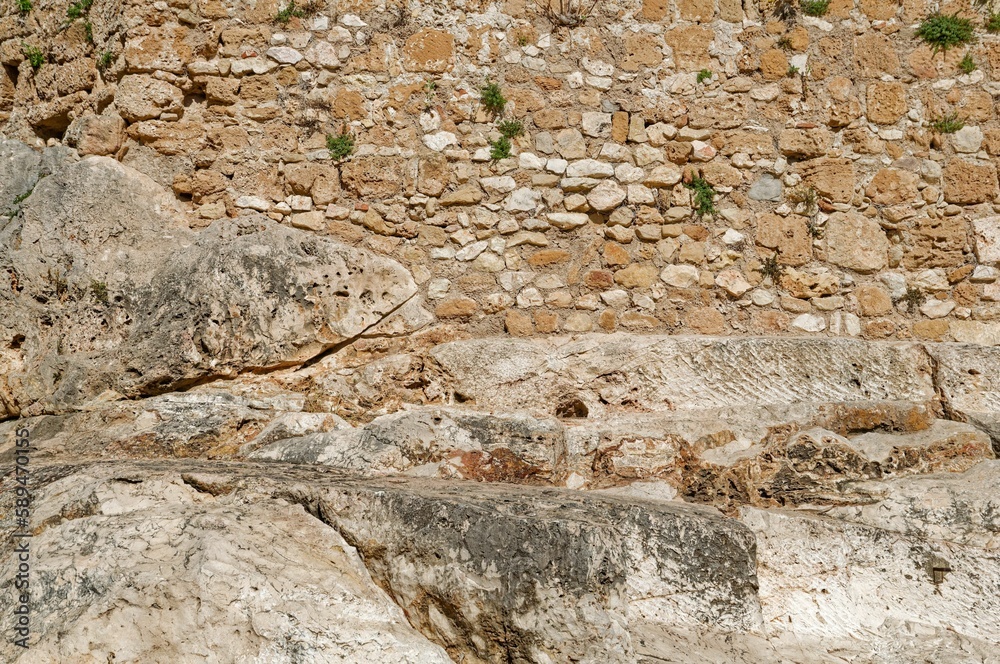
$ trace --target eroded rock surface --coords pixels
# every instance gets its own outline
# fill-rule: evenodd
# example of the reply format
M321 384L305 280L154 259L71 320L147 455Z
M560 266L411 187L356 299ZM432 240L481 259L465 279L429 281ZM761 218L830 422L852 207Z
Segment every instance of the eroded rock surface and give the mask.
M35 170L39 179L16 213L0 227L0 265L9 279L9 288L0 288L0 301L7 315L0 325L0 416L72 411L106 392L132 397L161 393L210 378L297 364L375 327L412 298L417 290L409 273L395 261L280 225L258 215L218 221L197 234L188 228L170 196L150 179L110 159L97 156L62 165L43 178L42 163L34 153L14 150L5 168ZM404 320L394 333L413 330Z

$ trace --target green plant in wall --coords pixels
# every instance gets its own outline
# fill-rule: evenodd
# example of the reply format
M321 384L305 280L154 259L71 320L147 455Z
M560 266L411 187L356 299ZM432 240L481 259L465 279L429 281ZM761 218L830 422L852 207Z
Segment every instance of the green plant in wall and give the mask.
M100 53L97 59L97 66L99 71L103 72L107 70L110 66L113 60L113 55L111 51L104 51Z
M939 133L946 134L955 133L964 127L964 121L953 112L940 117L934 120L930 123L930 127Z
M959 69L965 74L970 74L978 68L971 54L967 52L958 65Z
M497 124L497 128L503 137L510 139L520 136L524 134L524 126L520 121L514 120L503 120Z
M703 178L702 177L692 178L690 182L684 182L684 186L693 191L693 202L694 210L698 216L715 213L716 209L714 205L714 197L716 193L710 184Z
M912 313L924 303L926 299L925 295L919 288L908 286L902 298L902 300L906 305L908 313Z
M502 136L498 139L490 142L490 158L494 161L505 159L511 156L512 143L506 136Z
M780 278L784 271L784 267L778 263L776 254L766 257L763 261L759 269L760 272L763 278L771 278L772 282L776 282Z
M305 10L297 5L294 0L291 0L284 8L279 11L275 17L275 22L284 25L288 23L293 17L302 18L306 16Z
M67 11L67 16L71 19L76 19L82 17L88 13L94 1L95 0L80 0L70 5Z
M829 9L830 0L803 0L801 4L801 9L805 15L813 17L821 17L825 15Z
M26 14L30 12L32 8L32 4L31 0L17 0L17 5L18 11L22 14Z
M26 43L22 43L22 52L31 65L33 69L37 70L46 62L46 57L43 51L37 47Z
M503 114L507 101L500 86L496 83L488 80L485 85L480 90L482 106L490 113L495 116L499 116Z
M990 12L984 23L984 27L986 31L992 34L1000 33L1000 13L996 12Z
M792 78L796 76L799 72L799 68L794 65L789 65L786 75L788 78Z
M696 79L698 84L702 84L702 83L711 79L713 75L712 71L708 69L703 69L698 72Z
M342 161L352 154L354 150L354 137L342 128L340 135L328 134L326 138L326 146L332 159L336 161Z
M929 45L935 54L941 51L946 51L950 48L975 42L974 28L970 19L959 17L957 13L952 15L945 15L936 13L927 17L916 30L915 35Z

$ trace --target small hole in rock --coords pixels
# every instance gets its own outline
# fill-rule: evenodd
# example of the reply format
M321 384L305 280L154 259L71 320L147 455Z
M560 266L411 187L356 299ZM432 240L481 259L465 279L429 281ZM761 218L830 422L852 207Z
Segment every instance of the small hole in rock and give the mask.
M556 416L563 418L586 418L589 413L588 407L580 399L571 399L560 404L556 409Z

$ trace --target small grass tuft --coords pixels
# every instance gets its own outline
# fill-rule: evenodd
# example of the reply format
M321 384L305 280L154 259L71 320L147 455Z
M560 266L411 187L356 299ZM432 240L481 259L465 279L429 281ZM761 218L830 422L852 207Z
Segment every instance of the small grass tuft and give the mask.
M93 27L91 21L87 20L84 24L85 34L85 38L88 44L94 44Z
M920 307L926 300L926 295L917 287L908 286L902 300L906 305L908 313L912 313Z
M934 120L930 123L930 127L938 133L946 134L955 133L964 127L964 121L958 117L956 113L953 112L940 117Z
M92 5L94 0L80 0L70 5L67 11L67 16L71 19L76 19L82 17L88 13Z
M32 9L32 4L31 0L17 0L17 6L18 10L21 14L25 14L29 13Z
M792 50L793 47L791 39L787 36L783 36L777 40L775 44L776 47L783 50Z
M788 22L796 18L798 8L793 0L772 0L773 4L771 11L772 15L778 20Z
M488 81L480 90L481 96L481 103L486 110L495 116L499 116L503 114L507 101L500 86L496 82Z
M717 211L714 205L714 197L716 193L712 187L703 177L694 178L689 182L684 182L684 186L692 190L694 198L693 203L696 212L698 216L702 216L706 214L713 214Z
M107 286L106 282L97 281L93 281L90 285L90 289L95 299L103 305L107 306L110 303Z
M789 201L796 205L801 206L802 212L808 216L814 216L818 211L818 198L817 191L811 186L804 186L789 191L788 196Z
M801 8L803 13L808 16L815 17L822 17L829 11L830 0L803 0L801 3Z
M512 143L506 136L502 136L498 139L490 142L490 158L494 161L505 159L511 156Z
M778 263L776 254L764 258L759 270L763 278L771 278L772 282L777 282L783 273L785 267Z
M497 128L501 135L508 139L512 139L524 134L524 126L520 121L514 120L503 120L497 124Z
M344 130L338 135L328 134L326 140L326 146L332 159L336 161L342 161L352 154L355 146L353 136Z
M916 30L915 35L930 46L935 54L940 51L946 51L950 48L957 46L971 43L975 41L974 29L971 20L959 17L957 13L952 15L943 15L938 12L927 17Z
M959 69L965 74L970 74L978 68L971 54L967 52L958 65Z
M713 75L712 71L708 69L703 69L698 72L696 79L698 84L702 84L702 83L711 79Z
M984 27L988 33L993 34L1000 33L1000 12L990 12L984 23Z
M99 71L103 72L107 70L110 66L113 60L113 55L111 51L102 51L98 57L97 62L97 66Z
M22 43L22 52L31 65L33 69L38 70L46 61L46 57L42 50L38 47L30 45L26 43Z
M786 75L788 78L792 78L796 76L799 72L799 68L794 65L789 65Z
M303 18L315 15L319 12L320 7L318 2L311 0L302 5L298 5L295 0L291 0L284 8L279 11L275 17L274 21L284 26L293 18Z

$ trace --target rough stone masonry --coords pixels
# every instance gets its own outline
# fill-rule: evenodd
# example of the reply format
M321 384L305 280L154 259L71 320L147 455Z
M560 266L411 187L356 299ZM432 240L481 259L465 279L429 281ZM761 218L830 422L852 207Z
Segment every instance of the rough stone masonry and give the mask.
M1000 16L990 4L871 0L532 0L423 2L351 0L0 0L0 596L0 607L29 607L28 649L13 639L20 615L0 613L0 662L655 664L665 662L1000 663L1000 590L1000 129L992 101L1000 92ZM22 431L31 437L30 598L17 598L16 441ZM940 49L919 26L942 15L963 43Z

